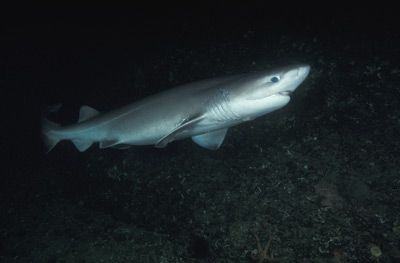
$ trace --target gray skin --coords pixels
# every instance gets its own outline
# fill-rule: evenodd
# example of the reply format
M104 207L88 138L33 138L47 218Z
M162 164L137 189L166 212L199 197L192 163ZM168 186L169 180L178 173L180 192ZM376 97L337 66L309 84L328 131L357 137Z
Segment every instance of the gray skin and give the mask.
M194 142L205 148L215 150L219 148L223 141L228 128L253 119L283 107L290 101L290 95L304 80L308 75L311 68L307 65L295 65L273 70L211 79L186 84L146 98L121 108L102 114L87 106L82 106L78 123L62 127L45 119L43 121L43 136L49 151L61 140L71 140L80 151L84 151L94 143L99 142L101 148L113 147L118 148L124 148L134 145L154 145L158 147L164 147L170 142L191 137Z

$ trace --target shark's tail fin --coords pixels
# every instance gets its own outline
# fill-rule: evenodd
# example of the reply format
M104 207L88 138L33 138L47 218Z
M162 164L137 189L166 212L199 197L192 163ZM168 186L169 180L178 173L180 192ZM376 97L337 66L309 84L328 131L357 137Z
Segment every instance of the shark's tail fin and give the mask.
M46 112L43 114L42 123L42 136L48 152L52 150L61 140L71 140L72 142L80 152L87 150L93 143L94 141L89 138L87 138L80 136L71 136L71 131L67 131L62 127L58 124L48 120L49 119L45 118L46 113L55 113L61 108L62 104L57 104L47 108ZM86 121L94 117L100 113L98 111L88 106L82 106L80 110L79 118L78 123Z
M47 149L47 152L51 151L55 146L61 139L54 133L52 132L59 128L60 125L57 124L46 119L45 116L49 113L55 113L59 111L63 104L59 103L49 107L43 112L42 119L42 136Z
M59 125L44 118L42 120L42 136L44 141L47 148L47 152L51 151L60 140L60 138L54 133L51 132L55 130L59 127Z

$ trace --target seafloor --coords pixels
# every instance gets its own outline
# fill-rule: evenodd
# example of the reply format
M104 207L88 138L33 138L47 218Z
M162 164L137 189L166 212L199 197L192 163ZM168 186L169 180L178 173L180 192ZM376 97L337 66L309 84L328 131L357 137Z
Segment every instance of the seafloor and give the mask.
M317 35L282 35L271 38L259 38L255 32L249 31L236 41L197 44L192 47L167 47L163 55L155 55L143 64L131 62L132 85L159 90L202 78L273 68L275 60L310 63L312 70L308 78L292 96L292 101L285 108L251 122L230 129L224 143L218 151L205 150L187 140L172 143L163 149L144 146L123 150L93 148L80 154L68 143L62 143L44 157L40 169L32 172L31 179L14 179L1 194L0 262L85 263L114 262L262 262L331 262L400 262L400 256L400 99L400 46L398 40L371 39L366 35L321 38ZM262 248L270 241L268 252L257 250L256 236ZM102 99L113 103L112 97ZM19 171L30 173L20 166Z

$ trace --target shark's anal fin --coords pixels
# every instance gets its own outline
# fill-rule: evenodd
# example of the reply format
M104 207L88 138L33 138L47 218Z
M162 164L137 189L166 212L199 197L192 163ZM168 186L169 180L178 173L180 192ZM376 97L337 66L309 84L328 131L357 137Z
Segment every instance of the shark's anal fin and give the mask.
M222 129L202 134L195 136L192 137L193 142L194 142L200 146L211 150L215 150L219 149L219 148L223 142L228 129L226 128L227 129Z
M175 140L178 134L189 128L193 125L197 124L200 121L205 118L205 115L198 115L198 116L191 118L188 119L184 121L177 127L168 134L161 138L155 145L155 147L159 148L163 148L169 143Z
M86 150L92 145L92 141L77 139L73 139L72 141L76 147L80 152L82 152Z
M99 114L100 113L96 110L88 106L84 105L85 106L81 106L80 110L78 123L92 118Z

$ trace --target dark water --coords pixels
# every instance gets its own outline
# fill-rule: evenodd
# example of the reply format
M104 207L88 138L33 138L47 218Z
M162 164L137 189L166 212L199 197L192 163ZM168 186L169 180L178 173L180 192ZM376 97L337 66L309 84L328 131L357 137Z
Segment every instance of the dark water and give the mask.
M400 142L399 138L400 124L400 35L396 27L396 17L390 9L347 9L313 11L305 8L285 12L262 6L227 8L222 5L211 8L147 10L104 10L100 11L52 10L22 11L3 16L2 48L3 138L0 229L0 262L259 262L256 237L263 249L270 240L265 263L272 257L278 262L400 262ZM257 71L292 62L309 63L312 69L308 78L293 95L290 103L285 108L251 122L230 129L222 147L216 152L203 149L188 140L175 142L162 149L135 147L125 151L92 147L81 154L68 142L62 142L46 156L40 137L40 116L47 106L60 102L65 105L59 114L50 117L64 124L76 122L80 105L89 105L104 112L182 83L216 76Z

